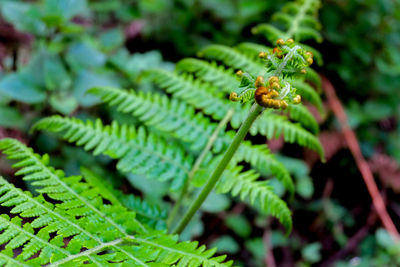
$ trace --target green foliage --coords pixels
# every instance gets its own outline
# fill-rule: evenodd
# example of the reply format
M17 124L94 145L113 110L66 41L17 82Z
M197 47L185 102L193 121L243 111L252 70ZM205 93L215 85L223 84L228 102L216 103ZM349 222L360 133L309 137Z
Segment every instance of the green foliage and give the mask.
M267 181L260 181L257 173L251 170L240 174L240 166L232 169L227 169L225 174L222 177L220 182L217 186L217 192L225 193L230 191L233 196L238 196L243 200L250 202L251 205L257 206L260 210L266 214L271 214L279 219L281 223L285 226L289 233L292 229L291 211L287 207L286 203L277 197L273 191L272 187L269 186ZM236 177L233 179L230 177Z
M119 111L133 115L156 133L163 134L166 138L173 137L184 146L189 145L188 149L191 154L198 155L199 149L203 148L217 126L201 113L196 114L192 108L183 103L158 94L143 94L140 92L128 91L106 87L92 88L90 92L95 94L100 97L105 102L112 106L116 106ZM241 146L235 157L236 162L245 161L262 173L276 175L285 185L290 192L293 192L293 185L290 176L283 166L277 161L265 146L253 145L249 142L245 142ZM220 154L232 140L234 133L230 131L225 133L221 131L214 143L213 151Z
M135 181L147 178L169 186L167 200L176 198L176 192L188 184L190 196L213 171L250 109L250 104L238 105L228 100L227 94L235 91L248 90L242 99L253 101L254 93L251 89L257 76L262 75L266 80L274 74L282 78L281 99L291 103L286 110L266 110L250 130L251 135L270 139L282 137L287 142L313 149L323 158L323 151L317 137L318 125L305 105L291 105L297 93L322 112L322 102L317 91L306 82L311 82L318 90L320 81L316 72L309 68L303 45L296 43L280 46L281 52L291 56L279 57L266 46L248 42L232 47L199 40L196 32L183 37L167 35L168 28L183 21L186 26L190 20L184 17L182 10L189 9L196 12L208 11L226 19L237 19L227 27L224 20L221 33L215 33L214 40L228 39L225 32L239 32L246 25L253 24L263 9L270 6L264 1L218 1L201 1L193 5L192 1L142 1L128 6L117 0L107 1L44 0L25 3L8 1L0 4L4 18L20 30L33 33L37 39L34 57L24 66L17 64L17 71L13 72L11 66L6 66L6 74L0 78L0 93L7 97L0 105L22 102L38 112L48 111L47 103L57 112L86 119L95 117L82 111L78 107L91 107L103 101L113 109L108 113L111 123L107 124L99 120L85 120L55 115L39 120L32 129L53 132L96 156L105 155L114 160L100 158L111 165L115 162L117 168L135 187ZM4 179L0 180L0 205L9 209L11 216L4 215L1 220L0 245L6 245L0 254L0 263L11 265L26 265L75 266L87 263L106 266L111 264L141 266L231 266L231 262L224 263L225 256L213 257L215 250L208 250L194 242L177 242L178 237L165 234L168 205L160 207L133 195L124 195L101 175L86 168L81 168L81 176L69 176L49 166L49 157L39 155L15 140L2 139L0 147L11 158L20 161L13 167L22 168L17 174L22 175L33 194L15 188ZM243 142L216 187L216 193L228 193L255 208L262 214L275 216L289 233L292 228L291 212L273 184L279 183L293 198L297 188L286 166L265 145L257 144L251 136L248 141ZM158 52L130 55L127 49L121 47L127 37L122 30L123 23L134 21L127 30L143 16L143 37L157 32L155 39L169 37L184 54L202 46L197 58L187 58L178 62L174 71L171 64L163 64ZM298 42L311 37L320 39L315 15L319 2L310 0L286 5L274 18L283 25L279 37L294 38ZM232 109L234 113L230 123L213 136L221 121ZM6 111L17 119L12 126L23 127L15 108ZM167 23L162 17L166 14L178 17L177 23ZM208 32L214 25L204 21L200 31ZM204 150L207 154L198 167L194 162ZM246 71L246 79L236 79L236 70ZM94 24L90 28L79 22L88 18ZM240 35L234 37L221 43L234 44ZM118 17L117 26L109 30L102 29L115 22ZM269 53L265 61L258 56L259 52ZM252 231L244 230L240 234L246 239ZM260 243L258 238L255 242L246 242L253 248ZM222 240L221 244L233 244L232 240ZM17 256L12 251L17 248L23 251ZM226 250L238 250L237 243ZM302 77L296 75L307 70L307 75ZM205 150L211 138L211 150ZM132 86L135 90L119 89ZM144 192L151 194L151 188ZM238 219L243 226L245 221Z
M49 131L63 133L63 138L78 145L82 146L87 150L93 150L94 155L103 154L119 160L117 166L119 170L145 176L149 178L165 181L171 180L171 190L179 190L187 178L191 168L192 157L186 154L180 145L175 143L175 149L171 149L172 145L170 141L167 149L166 141L151 134L147 134L143 128L136 129L132 126L120 125L114 121L111 125L105 126L98 119L95 124L89 121L85 123L77 119L72 119L55 116L40 120L33 129L45 129ZM249 193L250 203L266 213L276 216L287 229L291 228L290 212L285 203L277 197L271 188L266 186L266 182L256 182L259 175L252 171L240 173L240 169L234 168L225 172L220 192L225 193L231 191L234 196L242 191L241 199L245 199ZM260 168L265 167L264 162L272 167L270 171L276 174L293 194L294 186L290 176L281 165L273 160L269 163L268 157L263 156L266 151L261 148L253 148L258 151L258 155L253 155L250 159L247 155L242 156ZM239 180L243 180L234 189L231 185ZM210 172L214 164L210 165L203 173ZM238 160L243 154L239 153Z
M269 58L265 69L263 61L255 56L257 50L267 48L260 45L245 43L234 49L220 45L212 45L199 52L200 56L222 62L229 67L195 59L182 60L178 67L180 73L157 69L146 71L143 77L155 83L167 93L172 95L172 99L162 94L119 90L111 87L97 87L89 91L111 106L115 106L121 112L130 114L144 124L148 130L120 125L114 120L111 125L105 126L98 120L95 124L67 118L52 117L39 121L34 128L63 133L63 138L82 146L87 150L93 150L95 155L102 153L118 160L117 168L122 171L159 179L165 181L170 181L172 191L182 187L189 175L193 159L206 144L217 125L210 120L209 115L215 120L221 120L230 109L236 109L231 123L231 127L238 128L248 111L248 106L234 107L219 88L223 86L232 86L238 84L229 68L249 71L251 76L260 74L268 76L278 71L285 76L292 76L300 69L309 65L304 61L302 51L298 46L282 46L283 52L291 54L292 61L288 58L284 60L286 67L282 69L277 69L281 63L280 59ZM291 228L290 212L285 203L276 196L266 181L260 179L261 175L275 175L293 195L294 185L288 172L270 153L268 149L245 143L240 146L233 162L238 163L242 161L247 162L259 172L249 171L242 171L242 167L230 167L223 176L223 182L219 185L222 192L232 191L232 195L238 195L266 213L274 215L289 229ZM286 116L273 112L265 112L250 130L253 135L261 134L269 138L279 137L282 133L285 140L291 143L295 142L315 150L323 157L322 149L317 138L303 127L304 126L317 133L316 121L305 108L289 108L290 119L297 120L302 124L290 122ZM229 132L220 132L213 145L213 152L217 154L223 152L234 136ZM202 173L209 173L216 160L210 164L211 153L201 167ZM221 77L230 84L221 84ZM195 109L203 111L195 114Z
M342 5L337 1L327 4L322 10L322 21L325 30L327 41L338 48L330 55L328 69L335 72L343 83L343 93L346 97L344 100L353 128L357 129L357 135L365 148L364 152L368 157L375 148L380 151L383 147L386 153L400 160L398 139L400 134L399 127L395 122L399 121L398 105L400 98L398 91L400 84L400 52L398 48L400 44L399 38L400 30L399 24L400 12L400 3L396 1L374 0L360 3L352 2L347 5ZM357 67L354 67L354 62L357 62Z
M24 145L15 140L3 138L0 142L0 148L11 159L18 160L12 167L21 169L16 174L23 176L23 180L30 181L35 187L36 197L15 187L2 178L0 180L0 200L1 206L9 208L13 218L3 214L0 219L2 232L0 236L0 243L7 244L1 252L3 263L11 266L26 265L34 266L49 264L53 266L80 266L87 262L98 265L108 265L112 263L121 263L137 266L149 266L154 264L181 265L189 264L195 266L205 265L210 266L230 266L231 263L222 264L225 257L213 257L214 252L205 250L204 246L198 248L196 242L187 242L177 243L176 238L154 230L144 225L135 218L135 213L118 204L104 204L106 194L101 192L102 187L94 187L85 182L82 176L74 176L66 177L62 171L48 166L49 156L36 154ZM12 250L16 248L22 248L22 253L15 257ZM30 218L31 222L23 221L23 218ZM39 253L37 257L30 259L35 253ZM50 237L51 233L56 233L55 237Z
M163 139L151 134L148 134L144 128L140 128L136 129L132 126L120 125L115 121L110 125L103 125L101 121L97 120L93 124L90 120L85 123L77 119L71 119L58 116L55 116L43 119L36 124L33 129L39 130L43 129L54 132L63 132L63 138L85 148L85 150L93 150L93 155L105 154L113 158L118 159L117 169L125 172L129 172L133 171L137 174L164 181L171 180L171 189L176 190L182 186L190 169L193 158L185 154L184 150L178 146L172 149L174 143L168 143Z
M161 57L157 51L131 56L126 48L122 47L125 38L123 30L120 26L105 32L100 28L80 22L79 19L90 21L95 25L99 20L97 11L93 10L86 0L63 0L59 1L47 0L29 2L15 1L1 1L0 6L1 16L6 21L10 23L19 31L33 35L34 41L29 49L33 56L27 59L23 58L24 51L23 40L12 48L16 54L15 58L6 54L3 74L0 80L0 93L12 100L32 105L38 111L44 112L49 106L54 111L67 115L71 114L81 106L86 107L92 106L98 102L96 98L85 93L87 89L94 86L119 86L131 81L134 73L150 67L160 66ZM131 73L127 76L121 76L116 69L122 69ZM30 116L25 116L25 120L30 124ZM123 64L119 61L122 55L124 60ZM146 65L141 63L146 61Z
M320 43L323 40L319 31L321 27L317 19L318 10L320 5L320 0L299 0L294 2L290 2L285 5L280 12L275 13L272 17L272 21L276 23L277 26L269 24L262 24L253 28L252 32L255 34L262 34L272 43L276 41L279 37L285 39L292 38L299 42L310 39L313 39Z

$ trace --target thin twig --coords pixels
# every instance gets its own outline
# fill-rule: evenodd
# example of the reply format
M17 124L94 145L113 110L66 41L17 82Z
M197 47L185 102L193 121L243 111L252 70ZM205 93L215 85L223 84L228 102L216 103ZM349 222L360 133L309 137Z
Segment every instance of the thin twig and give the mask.
M265 245L267 252L265 255L264 260L266 267L276 267L276 263L273 252L273 248L271 242L271 232L269 228L269 227L264 231L263 238L263 242Z
M346 142L356 162L358 168L366 185L373 202L373 205L384 227L391 235L395 241L399 241L399 233L394 224L386 209L385 204L374 180L372 172L363 156L356 136L348 124L348 120L342 105L340 101L337 97L333 85L323 76L323 86L329 103L335 115L338 119Z

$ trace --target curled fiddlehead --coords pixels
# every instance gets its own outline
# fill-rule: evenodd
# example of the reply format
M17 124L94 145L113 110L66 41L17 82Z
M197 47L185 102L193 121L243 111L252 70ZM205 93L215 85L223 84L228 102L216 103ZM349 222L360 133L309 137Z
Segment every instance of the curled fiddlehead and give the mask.
M286 109L289 104L299 104L301 101L301 96L296 93L296 89L290 83L294 76L307 73L305 68L313 63L313 54L305 50L294 43L293 39L289 39L285 41L282 39L277 39L277 46L269 51L259 53L259 57L264 60L267 71L265 77L261 76L254 77L250 74L239 70L236 74L241 78L241 83L238 89L230 94L230 101L239 101L243 103L254 100L261 106L266 108L281 109Z

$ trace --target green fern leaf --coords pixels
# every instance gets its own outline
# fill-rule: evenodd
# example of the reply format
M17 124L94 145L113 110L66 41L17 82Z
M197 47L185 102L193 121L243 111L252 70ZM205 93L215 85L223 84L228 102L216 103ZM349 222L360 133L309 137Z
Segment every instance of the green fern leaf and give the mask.
M179 265L202 266L230 266L232 262L223 263L225 256L213 257L215 250L207 250L203 247L198 247L197 242L177 242L177 237L145 227L135 219L135 214L119 205L111 205L103 204L101 188L94 188L84 182L80 176L65 177L62 171L54 169L48 166L49 156L40 156L16 140L4 139L0 141L0 147L9 158L19 160L14 166L22 169L16 173L24 176L24 180L33 181L37 187L36 192L42 193L36 197L15 187L0 177L0 206L9 208L13 218L4 215L0 216L0 244L5 245L0 251L0 262L7 266L38 266L42 265L55 266L82 266L88 263L98 266L109 266L113 263L124 264L130 266L174 266ZM12 249L20 248L22 252L18 256L14 256ZM56 201L56 204L48 202L44 196ZM31 218L29 223L21 218Z
M254 43L247 42L243 42L234 47L242 53L253 60L257 61L258 62L263 63L259 56L259 53L262 52L266 52L271 50L271 48L266 46Z
M71 119L58 116L54 116L40 120L34 125L33 130L39 130L43 129L51 132L62 133L64 139L79 146L83 146L85 150L93 150L93 155L104 154L118 160L117 168L123 172L132 172L139 175L143 175L152 179L157 179L165 181L171 181L171 189L177 190L183 186L192 165L193 159L190 155L186 155L185 151L177 144L170 143L167 145L166 141L154 135L146 133L144 128L135 129L133 126L121 125L114 121L111 125L104 126L100 120L96 120L95 124L89 120L85 123L77 119L71 118ZM171 145L174 149L170 149Z
M247 201L252 205L256 206L262 212L269 215L272 215L277 218L285 227L288 233L291 232L292 224L291 213L285 202L278 197L273 191L272 187L269 186L267 181L258 180L259 175L252 170L244 172L241 171L241 167L232 167L227 169L226 169L216 188L218 193L225 193L229 192L234 196L239 196L242 200Z
M277 138L282 134L285 141L291 143L297 143L302 146L312 149L319 153L322 160L324 159L324 155L322 146L317 138L313 135L307 131L302 128L299 124L290 123L286 117L280 116L268 111L263 113L259 119L255 121L250 130L250 132L253 136L259 133L265 136L270 139Z
M180 71L195 74L196 77L200 78L204 81L212 84L218 87L227 93L231 93L233 89L238 87L240 83L235 77L233 69L225 69L225 67L221 65L219 66L214 62L209 63L209 62L203 60L192 58L187 58L178 62L176 66L177 70Z
M259 75L264 76L266 75L266 70L261 62L255 62L247 57L236 50L232 48L226 46L220 45L210 45L200 51L198 54L199 57L204 57L209 59L222 61L226 65L233 68L238 69L251 73L255 76Z
M248 141L246 141L241 144L233 160L233 163L243 161L250 163L252 167L264 176L274 175L277 179L283 183L284 187L288 190L291 195L293 195L295 190L293 181L290 174L286 169L284 165L278 161L275 157L269 150L266 145L253 145Z
M321 98L318 94L311 86L304 82L299 80L295 80L293 81L293 85L296 89L296 93L297 92L302 95L303 98L307 100L312 104L318 109L321 114L324 110Z
M185 112L184 109L176 109L172 108L171 100L163 97L163 101L158 101L158 97L153 97L149 94L143 98L143 94L107 87L98 87L89 91L94 93L104 101L113 106L116 106L118 110L136 115L138 119L148 127L155 127L159 132L163 132L165 136L169 135L175 137L180 143L198 143L198 139L203 139L202 146L211 138L212 131L218 126L205 118L200 119L201 113L197 113L196 118L191 119L192 110ZM239 162L243 160L249 163L261 172L266 174L265 169L269 169L272 171L267 175L274 175L279 179L284 181L284 185L293 193L293 184L290 175L283 169L281 164L273 157L267 149L262 151L256 146L253 147L247 142L238 150L244 153L238 153ZM220 152L229 145L232 141L234 133L232 132L224 133L222 130L214 143L214 152ZM165 122L169 122L169 118L178 121L180 112L184 112L183 118L179 123L174 124L179 126L177 128L163 127ZM147 117L146 111L150 108L158 111ZM198 154L198 147L190 150L194 155ZM200 121L203 123L197 123L196 128L192 128L193 122ZM190 134L190 131L195 131L196 134ZM248 156L253 154L253 158ZM188 132L184 129L190 129ZM142 116L146 116L144 120Z
M314 134L318 134L319 130L319 126L315 118L310 112L304 105L298 104L300 105L289 105L287 111L290 119L291 119L298 122L303 126L309 130Z
M232 104L228 99L221 99L221 92L215 87L209 84L201 83L201 81L193 79L193 76L187 75L179 75L173 72L166 71L161 69L154 69L146 72L145 75L151 79L156 84L170 93L183 100L187 103L197 108L202 109L205 114L212 115L214 119L222 119L230 108L234 108Z
M282 38L285 40L290 38L294 38L298 42L310 39L313 39L319 42L323 41L321 35L318 31L321 26L317 19L318 10L320 7L320 0L299 0L297 1L288 3L279 11L272 16L272 20L280 24L281 30L269 24L262 24L258 25L252 29L253 34L261 34L267 38L271 43L275 42L278 38Z
M116 107L118 111L132 115L145 124L150 130L154 129L159 133L168 133L168 135L180 140L185 146L189 146L191 151L198 153L204 147L215 128L216 124L211 123L209 119L203 116L199 112L197 115L194 109L186 104L159 94L151 93L136 92L132 90L128 91L109 87L99 87L97 88L92 88L89 92L101 98L104 102ZM217 140L214 147L222 147L221 141Z

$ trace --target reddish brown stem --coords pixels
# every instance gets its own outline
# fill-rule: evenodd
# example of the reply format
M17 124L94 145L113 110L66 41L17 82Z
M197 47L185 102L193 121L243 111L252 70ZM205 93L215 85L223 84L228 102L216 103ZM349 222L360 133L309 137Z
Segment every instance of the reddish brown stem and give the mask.
M347 117L342 105L336 94L333 85L323 76L323 87L330 105L335 115L338 119L346 142L356 162L358 168L366 185L373 202L373 205L384 227L391 235L395 241L399 241L399 233L394 224L386 209L384 202L373 177L372 172L362 154L356 135L349 126Z

